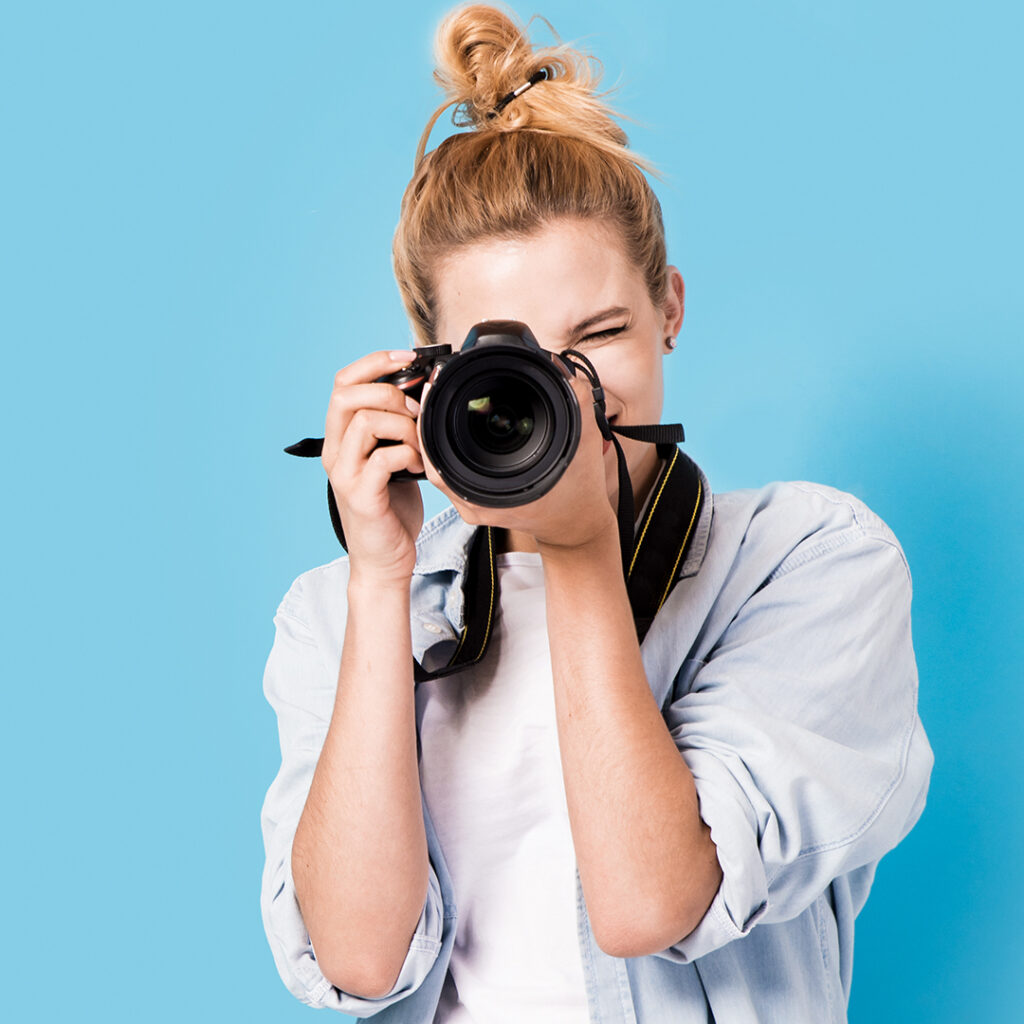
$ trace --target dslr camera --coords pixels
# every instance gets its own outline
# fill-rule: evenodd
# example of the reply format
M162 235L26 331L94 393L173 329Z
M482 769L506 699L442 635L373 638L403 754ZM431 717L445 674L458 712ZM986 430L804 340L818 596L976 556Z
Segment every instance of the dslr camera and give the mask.
M580 441L581 415L578 400L569 382L574 371L567 360L542 348L526 325L516 321L488 321L474 325L458 353L448 345L417 347L415 362L377 380L393 384L419 402L426 382L431 386L420 412L422 447L448 487L464 500L486 507L513 507L533 501L552 489L571 461ZM424 479L424 474L396 473L394 479Z

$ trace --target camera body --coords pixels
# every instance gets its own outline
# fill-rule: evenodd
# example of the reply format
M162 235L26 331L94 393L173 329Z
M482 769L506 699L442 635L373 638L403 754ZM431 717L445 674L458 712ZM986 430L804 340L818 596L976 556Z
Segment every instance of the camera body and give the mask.
M483 507L512 507L538 499L556 484L577 450L581 428L580 407L570 383L572 365L558 355L543 350L527 326L517 321L486 321L473 326L458 353L445 344L416 348L415 362L377 380L393 384L421 403L420 428L424 452L449 488L461 498ZM394 479L422 479L424 475L401 472ZM421 394L427 381L432 385L424 401Z

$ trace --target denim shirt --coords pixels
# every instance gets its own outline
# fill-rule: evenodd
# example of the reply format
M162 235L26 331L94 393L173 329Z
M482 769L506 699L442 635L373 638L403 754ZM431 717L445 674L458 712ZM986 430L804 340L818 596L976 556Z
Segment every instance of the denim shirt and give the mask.
M701 816L710 828L724 878L700 925L674 945L651 955L622 959L603 953L590 928L578 872L575 879L579 943L591 1020L608 1024L683 1022L822 1024L845 1021L851 982L854 920L868 894L878 860L905 836L923 811L933 756L917 713L917 677L910 630L911 578L901 549L888 527L856 498L825 486L790 482L712 496L701 475L706 498L679 579L642 643L643 664L664 721L695 780ZM266 855L260 902L264 925L278 971L291 993L307 1004L386 1022L425 1024L433 1020L459 923L452 884L427 805L423 809L430 864L428 894L393 991L379 998L363 998L338 990L320 971L298 906L291 870L292 841L332 713L346 617L347 558L300 575L277 610L275 640L266 669L263 691L278 717L283 762L262 806L262 826ZM422 529L411 590L412 651L422 664L445 664L463 625L463 576L473 529L450 508Z

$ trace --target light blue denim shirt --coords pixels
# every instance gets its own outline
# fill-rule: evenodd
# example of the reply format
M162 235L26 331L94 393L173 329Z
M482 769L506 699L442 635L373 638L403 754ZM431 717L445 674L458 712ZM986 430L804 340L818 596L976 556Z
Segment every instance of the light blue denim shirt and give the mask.
M652 955L620 960L603 952L594 940L577 872L578 933L591 1020L603 1024L653 1024L715 1021L719 1024L828 1024L845 1021L851 982L854 921L868 894L878 860L907 834L923 810L933 757L917 713L917 678L910 628L911 581L901 547L883 522L854 497L817 484L781 483L707 498L678 581L643 642L642 655L650 685L672 737L695 778L702 817L709 826L723 873L722 885L698 928L675 945ZM266 854L261 900L263 921L277 968L290 991L304 1003L386 1022L431 1023L450 959L458 918L451 881L427 805L423 806L430 862L428 895L396 985L383 998L363 999L336 989L320 971L297 903L290 865L293 838L331 717L346 617L347 560L343 558L299 576L277 610L275 639L266 670L263 691L278 717L283 762L263 805L262 825ZM462 580L472 531L450 508L424 527L412 587L412 646L419 661L444 663L463 625Z

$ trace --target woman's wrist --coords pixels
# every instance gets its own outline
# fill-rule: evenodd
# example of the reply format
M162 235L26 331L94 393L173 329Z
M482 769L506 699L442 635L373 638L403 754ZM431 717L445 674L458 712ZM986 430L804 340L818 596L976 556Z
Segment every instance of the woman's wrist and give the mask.
M617 521L612 513L603 524L585 536L573 539L570 543L556 543L537 540L537 547L546 568L569 567L585 564L597 567L613 567L620 572L621 558Z
M378 602L400 599L408 604L410 597L411 571L408 575L402 574L378 574L370 570L361 570L353 566L350 570L347 592L349 604L361 601Z

